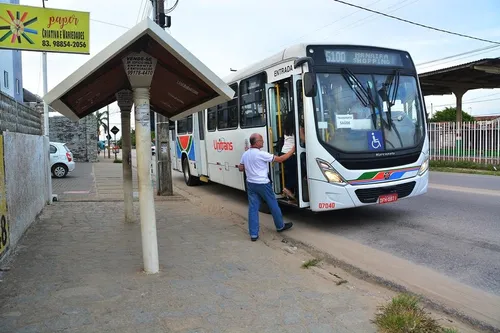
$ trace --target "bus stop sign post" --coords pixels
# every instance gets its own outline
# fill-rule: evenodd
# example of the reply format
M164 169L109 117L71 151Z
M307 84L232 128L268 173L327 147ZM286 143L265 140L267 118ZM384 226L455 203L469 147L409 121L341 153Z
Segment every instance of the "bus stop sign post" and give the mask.
M114 150L115 158L115 162L117 159L117 152L118 154L117 145L116 135L119 131L119 130L115 125L111 130L111 131L114 135L115 146Z

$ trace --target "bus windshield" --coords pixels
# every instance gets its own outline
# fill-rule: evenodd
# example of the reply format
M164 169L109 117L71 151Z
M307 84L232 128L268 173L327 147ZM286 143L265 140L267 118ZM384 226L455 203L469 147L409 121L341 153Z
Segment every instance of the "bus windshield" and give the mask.
M420 143L424 135L424 121L423 109L419 96L415 76L400 75L397 70L392 74L355 74L344 68L340 73L317 73L318 92L314 100L316 116L316 124L319 137L323 142L340 151L347 152L382 152L415 147Z

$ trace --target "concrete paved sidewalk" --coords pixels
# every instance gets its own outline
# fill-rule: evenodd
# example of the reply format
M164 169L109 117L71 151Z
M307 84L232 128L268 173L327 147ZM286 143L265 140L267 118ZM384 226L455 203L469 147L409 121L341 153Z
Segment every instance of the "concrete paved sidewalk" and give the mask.
M196 207L191 202L178 198L174 201L156 201L160 270L158 275L147 275L142 272L142 257L140 224L123 224L123 203L114 201L87 202L58 202L46 207L39 220L30 229L20 243L7 271L0 271L0 332L255 332L376 332L371 321L378 305L387 300L388 294L373 286L357 280L332 267L301 269L301 263L312 257L300 249L290 248L277 233L263 232L258 242L250 242L246 230L246 221L222 211ZM107 163L107 174L116 174L121 168L120 164ZM337 285L337 273L348 282ZM95 178L107 178L102 173ZM134 212L138 215L138 202Z
M307 332L375 332L374 328L370 323L378 297L345 285L337 285L310 270L301 269L301 257L268 246L262 241L254 243L249 241L245 231L237 225L189 206L188 202L159 202L157 206L159 250L161 271L158 275L147 275L142 272L140 224L125 225L121 221L122 203L55 203L46 209L39 220L22 241L8 272L2 272L0 287L0 332Z

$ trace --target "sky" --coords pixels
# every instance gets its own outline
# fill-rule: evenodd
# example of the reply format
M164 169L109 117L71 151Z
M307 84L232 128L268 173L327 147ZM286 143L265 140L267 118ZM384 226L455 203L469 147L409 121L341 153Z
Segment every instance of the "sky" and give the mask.
M473 40L419 27L347 6L331 0L260 0L248 1L226 0L180 0L172 14L171 35L222 79L230 73L230 68L240 69L282 50L286 47L298 43L342 43L372 45L406 50L410 53L420 73L448 67L484 58L500 57L500 47L438 62L423 64L427 62L494 45L490 43ZM351 3L427 25L481 38L500 42L500 22L497 17L500 12L500 0L457 1L449 0L347 0ZM150 0L51 0L46 2L46 7L90 12L90 55L60 54L48 53L48 87L49 91L92 57L151 13ZM463 97L463 110L474 115L500 114L500 88L468 91ZM41 52L22 51L24 88L41 96L43 91ZM455 104L455 97L451 95L425 97L427 112L436 111ZM120 115L115 102L111 107L110 127L120 127ZM21 5L41 6L42 0L20 0ZM172 6L175 0L166 0L166 7Z

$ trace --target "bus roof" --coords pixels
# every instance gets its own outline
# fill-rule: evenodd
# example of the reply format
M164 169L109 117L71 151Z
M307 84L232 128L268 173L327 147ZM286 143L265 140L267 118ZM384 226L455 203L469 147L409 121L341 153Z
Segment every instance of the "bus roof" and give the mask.
M223 80L228 84L250 77L271 67L282 62L306 56L306 48L310 45L329 45L365 47L369 48L382 49L403 52L407 51L397 49L381 47L370 45L342 44L318 43L301 43L290 46L273 55L258 62L252 64L238 71L224 77Z

